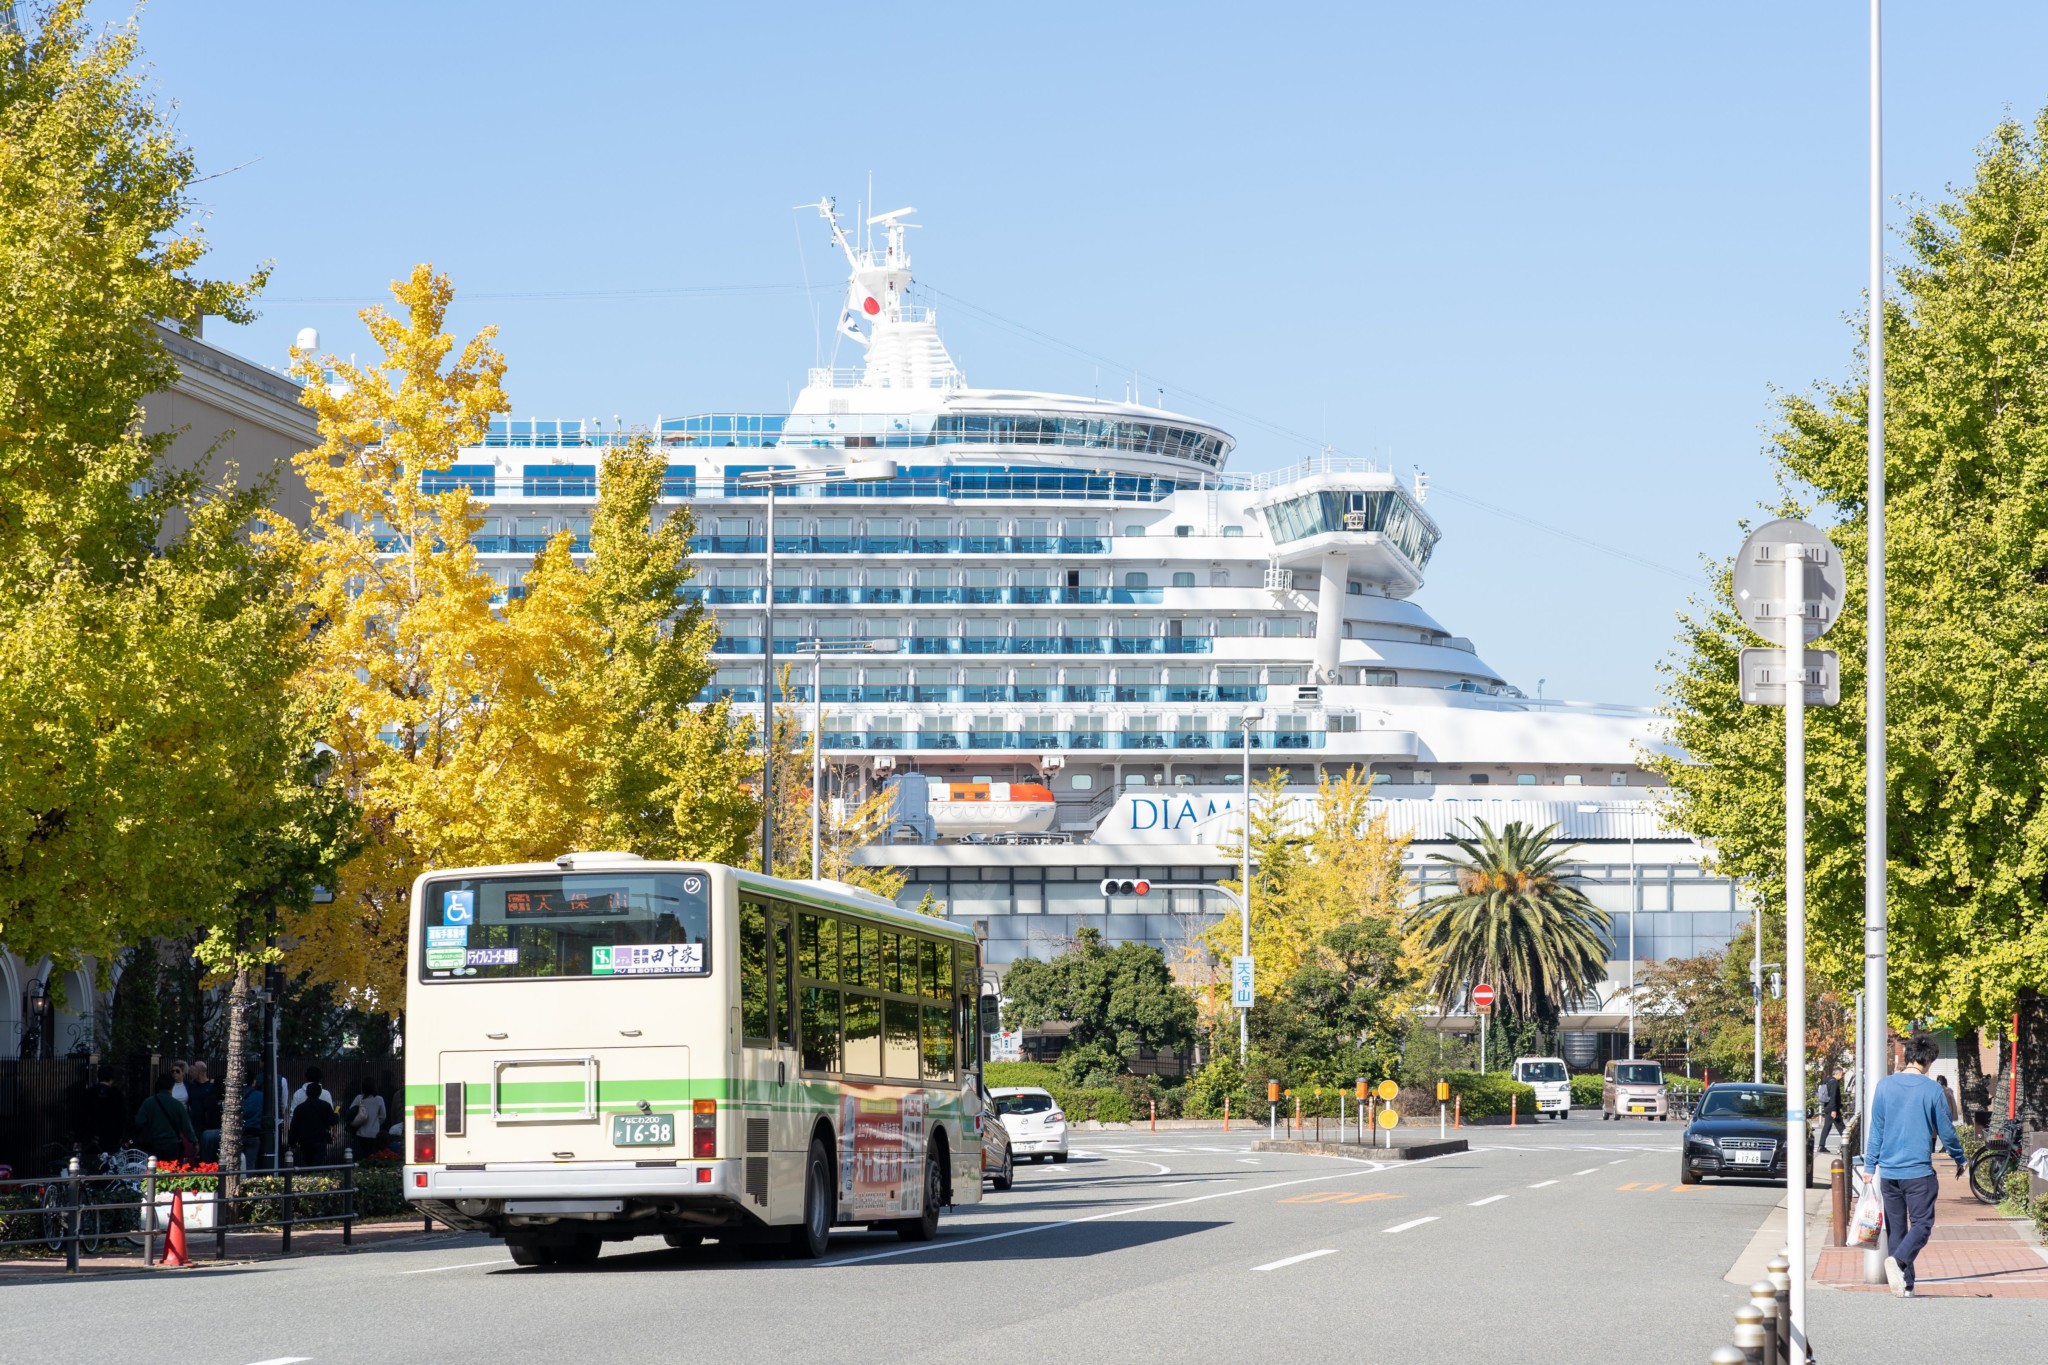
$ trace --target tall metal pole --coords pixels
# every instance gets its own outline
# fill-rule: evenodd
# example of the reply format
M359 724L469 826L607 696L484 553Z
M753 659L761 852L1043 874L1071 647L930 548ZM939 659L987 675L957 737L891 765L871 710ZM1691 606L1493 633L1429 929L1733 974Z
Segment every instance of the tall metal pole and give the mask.
M822 722L822 640L812 639L813 684L813 727L810 741L812 750L811 829L811 876L813 880L821 880Z
M764 527L765 536L763 670L763 720L762 741L763 755L761 859L763 874L772 876L775 872L772 857L774 807L773 801L774 665L775 546L775 483L772 478L764 481L766 504Z
M1806 1203L1810 1142L1806 1111L1805 1058L1806 963L1805 958L1805 693L1804 640L1807 560L1802 545L1787 545L1784 558L1785 648L1788 667L1785 701L1786 950L1786 1057L1785 1074L1788 1205L1788 1248L1791 1320L1789 1365L1803 1365L1807 1358L1805 1324L1805 1277Z
M1865 965L1859 1087L1860 1113L1868 1116L1877 1085L1888 1069L1887 889L1888 817L1886 679L1886 536L1884 301L1881 57L1881 0L1870 0L1869 86L1868 343L1869 367L1867 437L1867 595L1865 847ZM1882 1283L1888 1236L1884 1230L1864 1255L1864 1282Z
M1252 826L1251 749L1253 720L1248 716L1240 722L1243 747L1241 845L1241 887L1240 908L1241 932L1241 956L1251 957L1249 930L1251 884L1249 875ZM1240 1065L1245 1064L1248 1054L1248 1009L1240 1007Z
M1869 97L1870 176L1869 181L1869 381L1867 443L1868 584L1867 588L1865 898L1864 1028L1860 1086L1867 1114L1869 1098L1888 1067L1887 896L1888 804L1886 718L1886 473L1884 457L1884 297L1881 84L1881 0L1870 0Z
M1762 921L1763 908L1759 902L1753 921L1752 1001L1753 1019L1753 1082L1762 1084L1762 979L1763 961L1761 947Z
M1632 1061L1636 1056L1636 915L1640 896L1639 873L1634 832L1632 827L1629 838L1631 903L1629 909L1628 1042L1628 1056Z

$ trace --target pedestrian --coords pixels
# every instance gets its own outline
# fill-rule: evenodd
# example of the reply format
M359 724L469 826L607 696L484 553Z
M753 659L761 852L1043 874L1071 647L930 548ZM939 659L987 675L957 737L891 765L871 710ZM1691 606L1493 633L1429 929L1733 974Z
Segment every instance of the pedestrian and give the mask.
M1961 1112L1958 1098L1944 1074L1935 1078L1941 1090L1952 1123L1960 1123Z
M382 1146L386 1114L385 1102L372 1081L365 1079L358 1082L355 1094L344 1111L343 1122L350 1139L349 1144L360 1159L369 1156Z
M173 1061L170 1068L173 1081L172 1096L182 1104L189 1104L189 1092L187 1082L187 1067L183 1061Z
M1823 1126L1817 1144L1819 1152L1825 1154L1829 1150L1827 1144L1831 1132L1839 1132L1846 1138L1846 1128L1843 1121L1844 1073L1839 1065L1821 1081L1816 1093L1817 1103L1823 1117Z
M135 1120L142 1148L160 1161L190 1162L196 1159L198 1152L197 1138L185 1106L174 1095L175 1080L172 1072L164 1071L158 1075L153 1093L139 1108Z
M1928 1071L1939 1053L1934 1039L1920 1033L1904 1043L1905 1070L1880 1079L1871 1097L1869 1139L1860 1164L1878 1182L1890 1251L1884 1262L1885 1274L1895 1296L1913 1297L1914 1261L1932 1233L1939 1182L1929 1156L1937 1140L1955 1162L1958 1178L1965 1170L1965 1156L1940 1086L1928 1078Z
M324 1073L319 1066L309 1066L304 1074L304 1083L292 1093L283 1111L287 1125L299 1106L307 1097L309 1088L318 1090L324 1081Z
M326 1100L318 1080L309 1080L305 1087L305 1095L293 1112L290 1122L288 1139L300 1166L326 1165L336 1119L335 1108Z
M194 1060L188 1068L186 1081L188 1096L186 1103L193 1127L199 1133L200 1159L217 1162L223 1116L219 1087L210 1078L209 1068L203 1060Z
M267 1109L264 1086L259 1079L245 1089L242 1101L241 1125L242 1135L242 1163L245 1169L260 1166L266 1153L264 1131Z

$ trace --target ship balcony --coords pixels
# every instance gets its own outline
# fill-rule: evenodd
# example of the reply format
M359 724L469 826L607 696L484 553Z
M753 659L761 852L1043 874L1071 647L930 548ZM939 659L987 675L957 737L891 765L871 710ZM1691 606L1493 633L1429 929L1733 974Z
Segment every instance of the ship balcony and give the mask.
M1108 554L1112 546L1110 537L1084 536L957 536L930 537L816 536L778 534L775 539L776 554L865 556L890 555L988 555L1021 554L1035 555ZM692 554L756 556L765 555L765 536L698 535L691 538Z
M1160 703L1195 704L1240 704L1267 700L1267 685L1015 685L944 685L828 685L823 688L822 702L829 705L870 704L1073 704L1090 705ZM705 704L725 697L735 701L757 703L762 700L760 684L733 684L708 687L696 699ZM810 685L800 683L778 689L778 701L809 704L814 700Z
M1214 645L1212 637L1044 637L916 636L901 641L902 653L919 656L958 655L1179 655L1212 653ZM763 637L720 636L712 650L719 655L761 655ZM775 651L778 655L799 656L805 652L806 636L776 637Z
M1244 748L1245 733L1234 728L1214 731L1127 731L1031 730L996 732L958 731L826 731L820 747L828 751L887 753L914 752L946 752L950 753L1092 751L1107 753L1134 752L1237 750ZM1319 731L1256 731L1249 734L1251 749L1271 751L1318 750L1326 747L1327 735Z
M810 586L778 588L775 595L776 606L815 605L1158 605L1163 602L1163 588L1061 587L954 587L942 588ZM690 586L683 588L681 597L715 606L762 605L764 595L762 587Z

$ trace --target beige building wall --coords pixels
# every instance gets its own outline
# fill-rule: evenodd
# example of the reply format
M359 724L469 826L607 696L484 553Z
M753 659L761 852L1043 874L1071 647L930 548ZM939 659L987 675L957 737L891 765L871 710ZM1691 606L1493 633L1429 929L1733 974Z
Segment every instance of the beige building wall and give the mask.
M178 432L168 457L172 468L189 469L210 458L216 476L230 460L238 467L238 481L246 483L267 477L275 479L270 504L302 526L310 516L310 492L291 464L293 456L320 443L314 415L297 401L301 386L290 378L194 337L159 328L181 374L169 390L145 401L144 431L151 433Z

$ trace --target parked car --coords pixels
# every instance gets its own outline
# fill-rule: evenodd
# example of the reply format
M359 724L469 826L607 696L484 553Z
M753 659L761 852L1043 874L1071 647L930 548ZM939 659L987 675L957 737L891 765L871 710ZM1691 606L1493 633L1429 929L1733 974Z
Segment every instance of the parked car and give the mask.
M1603 1073L1602 1121L1637 1116L1668 1121L1669 1113L1661 1064L1653 1061L1633 1060L1614 1060L1607 1063Z
M983 1091L980 1121L982 1164L982 1175L998 1192L1012 1189L1014 1178L1014 1155L1006 1123L1001 1120L995 1101Z
M1032 1160L1068 1161L1068 1127L1065 1116L1049 1092L1038 1087L1001 1087L990 1091L1015 1155Z
M1681 1163L1681 1184L1699 1184L1705 1176L1718 1176L1784 1180L1786 1173L1786 1092L1784 1086L1749 1083L1717 1083L1706 1089L1684 1134ZM1809 1162L1809 1179L1812 1183L1812 1167Z

